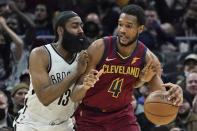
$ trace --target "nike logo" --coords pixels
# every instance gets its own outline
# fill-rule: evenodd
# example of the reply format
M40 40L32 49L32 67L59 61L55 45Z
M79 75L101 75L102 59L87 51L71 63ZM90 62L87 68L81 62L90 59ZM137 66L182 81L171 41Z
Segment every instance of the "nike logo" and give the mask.
M134 57L131 63L132 64L133 64L139 59L141 58Z
M106 60L107 61L111 61L117 59L115 58L111 58L111 59L107 57Z

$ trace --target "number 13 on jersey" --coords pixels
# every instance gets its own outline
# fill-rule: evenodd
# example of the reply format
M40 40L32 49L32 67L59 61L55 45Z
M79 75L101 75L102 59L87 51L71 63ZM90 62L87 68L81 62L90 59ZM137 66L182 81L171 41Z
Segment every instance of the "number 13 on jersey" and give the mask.
M121 92L121 90L124 79L116 78L118 79L113 80L111 85L109 89L108 88L108 92L112 93L112 97L117 98L118 98L118 97Z

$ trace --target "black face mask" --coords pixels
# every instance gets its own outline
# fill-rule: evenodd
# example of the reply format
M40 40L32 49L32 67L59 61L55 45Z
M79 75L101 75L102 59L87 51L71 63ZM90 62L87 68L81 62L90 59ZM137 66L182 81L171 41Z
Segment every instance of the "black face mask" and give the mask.
M0 109L0 121L4 119L5 117L5 109Z
M89 45L89 43L87 39L84 34L74 35L70 33L65 29L64 28L64 33L63 38L62 45L64 49L72 53L76 53L81 51L82 50L87 49L87 48Z
M185 20L187 25L189 26L187 27L194 28L196 23L196 19L188 17L189 18L185 18L187 19Z
M96 23L92 22L86 22L84 25L83 29L86 36L92 38L93 38L99 35L99 27Z
M182 114L180 114L178 115L182 118L186 118L190 112L189 108L187 111Z

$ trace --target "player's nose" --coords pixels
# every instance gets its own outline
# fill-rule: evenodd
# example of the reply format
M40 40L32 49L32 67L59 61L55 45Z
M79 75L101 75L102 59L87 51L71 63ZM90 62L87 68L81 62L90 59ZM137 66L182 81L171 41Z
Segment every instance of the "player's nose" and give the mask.
M83 28L81 27L78 28L78 33L84 33Z

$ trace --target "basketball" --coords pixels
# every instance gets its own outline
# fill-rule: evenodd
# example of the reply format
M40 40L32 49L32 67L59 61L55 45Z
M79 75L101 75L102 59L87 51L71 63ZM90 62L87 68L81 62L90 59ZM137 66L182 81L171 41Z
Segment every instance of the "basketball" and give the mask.
M149 95L146 99L144 105L144 111L146 116L148 120L157 125L164 125L169 123L175 119L177 115L178 111L178 106L174 106L172 102L167 100L168 98L167 92L165 91L156 91L149 94Z

